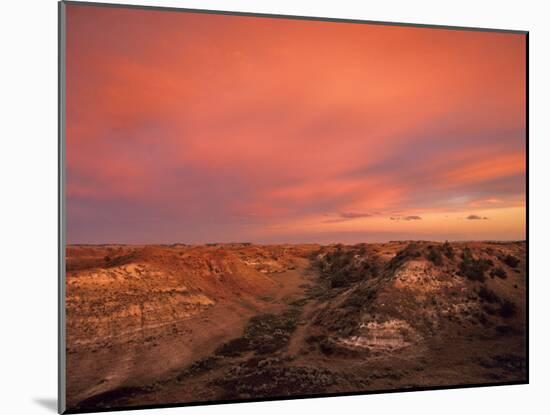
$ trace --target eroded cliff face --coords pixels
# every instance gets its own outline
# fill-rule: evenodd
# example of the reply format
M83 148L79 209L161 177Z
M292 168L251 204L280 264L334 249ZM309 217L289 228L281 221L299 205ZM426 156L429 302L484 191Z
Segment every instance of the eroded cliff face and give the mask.
M258 248L236 244L228 246L70 246L67 251L68 262L66 290L68 374L70 396L77 399L117 386L130 376L147 376L169 370L173 364L183 364L207 352L219 342L238 334L249 317L273 306L268 300L276 297L281 290L281 284L273 276L295 266L295 262L301 260L295 253L289 254L284 247ZM156 365L155 359L163 361ZM166 353L160 358L157 353Z
M220 301L236 301L240 298L255 302L256 298L274 289L274 281L232 253L203 248L179 249L146 248L132 248L128 253L126 248L103 257L104 267L87 268L67 272L67 305L68 325L67 329L69 352L86 345L91 347L123 342L154 336L166 330L166 326L177 324L200 314ZM89 259L96 248L70 248L69 259L77 263L79 254ZM276 264L280 269L284 266Z
M316 323L326 331L327 341L341 347L369 352L371 356L395 353L413 346L416 352L430 352L429 345L437 340L443 342L457 338L474 340L498 336L503 332L523 334L525 329L525 245L521 243L462 243L444 244L417 242L388 244L377 247L333 248L327 248L316 257L326 283L334 287L329 297L317 316ZM393 247L394 255L388 255L388 249ZM374 268L364 266L370 264L379 264Z

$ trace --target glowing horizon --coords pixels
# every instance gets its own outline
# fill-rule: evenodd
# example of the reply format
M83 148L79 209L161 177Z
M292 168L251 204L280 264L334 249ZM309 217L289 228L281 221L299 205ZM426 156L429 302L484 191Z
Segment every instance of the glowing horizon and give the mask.
M447 240L524 240L526 235L526 201L525 34L394 26L101 7L67 5L67 193L67 243L182 243L229 242L279 243L381 242L400 239Z

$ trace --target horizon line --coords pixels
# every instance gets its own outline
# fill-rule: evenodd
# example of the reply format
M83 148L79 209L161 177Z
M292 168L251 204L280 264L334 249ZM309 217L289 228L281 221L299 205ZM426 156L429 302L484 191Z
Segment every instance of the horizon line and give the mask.
M526 243L527 239L475 239L453 240L408 239L395 239L395 240L372 242L358 242L354 243L336 242L325 243L315 242L281 242L275 243L253 242L245 241L239 242L235 241L231 242L215 242L193 243L180 242L166 243L120 243L116 242L108 243L67 243L66 246L112 246L116 245L127 246L174 246L179 245L196 247L197 246L237 245L261 245L265 246L278 245L318 245L322 246L341 245L346 245L350 246L357 245L366 245L383 244L409 242L452 243L480 242L491 243Z

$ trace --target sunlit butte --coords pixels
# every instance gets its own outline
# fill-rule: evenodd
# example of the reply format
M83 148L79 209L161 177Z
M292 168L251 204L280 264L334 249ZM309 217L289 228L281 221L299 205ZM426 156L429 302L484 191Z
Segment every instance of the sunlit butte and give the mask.
M69 243L192 243L246 241L260 243L340 242L347 243L413 239L446 240L525 240L526 199L525 34L282 19L73 5L67 6L67 239Z

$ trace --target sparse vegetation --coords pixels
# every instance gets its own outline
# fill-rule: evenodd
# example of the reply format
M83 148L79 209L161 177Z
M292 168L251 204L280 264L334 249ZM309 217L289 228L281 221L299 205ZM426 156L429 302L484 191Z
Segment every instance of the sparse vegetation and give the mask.
M428 249L427 259L431 261L434 265L438 266L442 264L443 262L442 256L441 252L439 248L435 246L430 246Z
M479 298L486 302L493 303L500 302L500 297L493 291L488 288L484 285L478 291Z
M413 242L411 242L406 248L397 253L396 258L401 258L406 259L413 258L417 258L421 256L421 252L418 244Z
M275 364L262 367L251 368L246 365L239 366L229 373L226 378L216 381L215 384L222 387L225 391L223 399L231 399L249 397L281 396L304 393L319 393L325 391L327 387L335 383L339 377L329 370L311 367L299 366L285 366Z
M360 308L365 306L372 302L376 296L376 291L374 288L367 285L362 285L357 287L349 294L345 300L342 305L345 307Z
M505 299L500 298L496 293L485 286L482 286L479 291L478 294L481 300L487 303L492 304L496 304L497 307L486 305L485 309L488 313L493 315L498 314L502 317L507 318L513 317L517 312L517 306L511 300Z
M507 371L511 371L524 370L526 366L526 359L522 356L520 356L508 353L503 354L499 354L495 355L485 358L480 359L479 362L480 365L488 369L499 369ZM507 331L503 330L503 334Z
M489 274L493 277L497 277L503 279L507 278L507 276L506 272L503 268L499 266L491 270L491 274Z
M351 290L337 307L328 308L318 313L314 320L314 324L323 326L328 329L330 333L337 333L340 335L350 335L354 333L360 323L360 317L362 312L373 302L376 297L376 289L372 286L370 282L364 282L359 284Z
M288 343L290 336L295 329L297 324L297 320L301 311L300 307L292 307L284 313L278 315L270 314L261 314L250 319L244 331L243 336L232 340L224 344L217 349L215 353L222 356L237 356L248 351L253 351L257 354L265 354L272 353L284 347Z
M85 384L89 390L101 391L98 395L78 397L83 401L71 403L74 408L91 409L143 404L163 396L177 396L182 403L198 396L202 399L243 399L383 388L422 384L444 363L450 382L460 378L466 364L481 366L468 371L472 381L487 383L495 379L514 381L526 377L521 354L525 331L523 316L524 272L522 247L504 243L464 242L397 241L391 244L274 246L239 243L177 247L72 247L75 266L92 268L89 272L68 272L73 334L76 326L81 333L78 339L86 339L97 324L97 315L115 315L125 325L122 315L136 327L142 326L130 343L123 339L87 348L75 343L67 354L73 363L71 375L94 359L105 357L113 361L130 347L140 347L139 364L154 365L160 353L183 353L165 360L178 362L157 379L143 377L111 381L108 371L94 373L95 379L105 379L99 388ZM109 285L87 291L93 280L108 281ZM126 311L139 309L154 321ZM175 323L149 329L157 321L170 321ZM99 308L102 312L91 316L84 314ZM504 260L512 252L516 261ZM116 313L103 312L112 305ZM84 318L92 320L92 324L82 325ZM205 349L214 351L204 358ZM414 359L400 358L414 355Z
M106 409L112 406L112 402L114 402L127 399L131 397L149 392L155 389L153 385L148 387L121 387L94 395L84 400L79 402L75 409L86 411L101 409Z
M418 258L422 255L420 250L418 244L412 242L407 245L407 247L397 253L389 262L386 267L389 272L393 272L400 267L407 261L413 259Z
M501 306L499 311L500 315L504 318L509 318L514 316L517 312L517 306L511 301L507 299L506 299L502 301Z
M447 258L452 259L454 258L454 250L450 243L448 241L444 241L446 242L442 245L442 251Z
M462 261L459 266L461 275L462 275L470 280L483 282L485 279L485 273L491 267L487 260L481 258L479 259L474 258L469 248L466 248L463 252L462 257Z
M322 278L328 280L331 287L336 288L346 287L352 284L378 275L379 269L374 258L365 258L363 250L363 246L347 251L343 250L341 246L337 245L335 251L327 253L319 265Z
M510 254L508 254L502 258L502 261L507 265L512 268L516 268L519 264L519 262L520 262L518 258Z
M217 367L221 364L223 358L216 356L209 356L205 358L197 361L190 365L186 370L179 374L176 378L178 381L182 381L190 376L195 376L213 369Z

